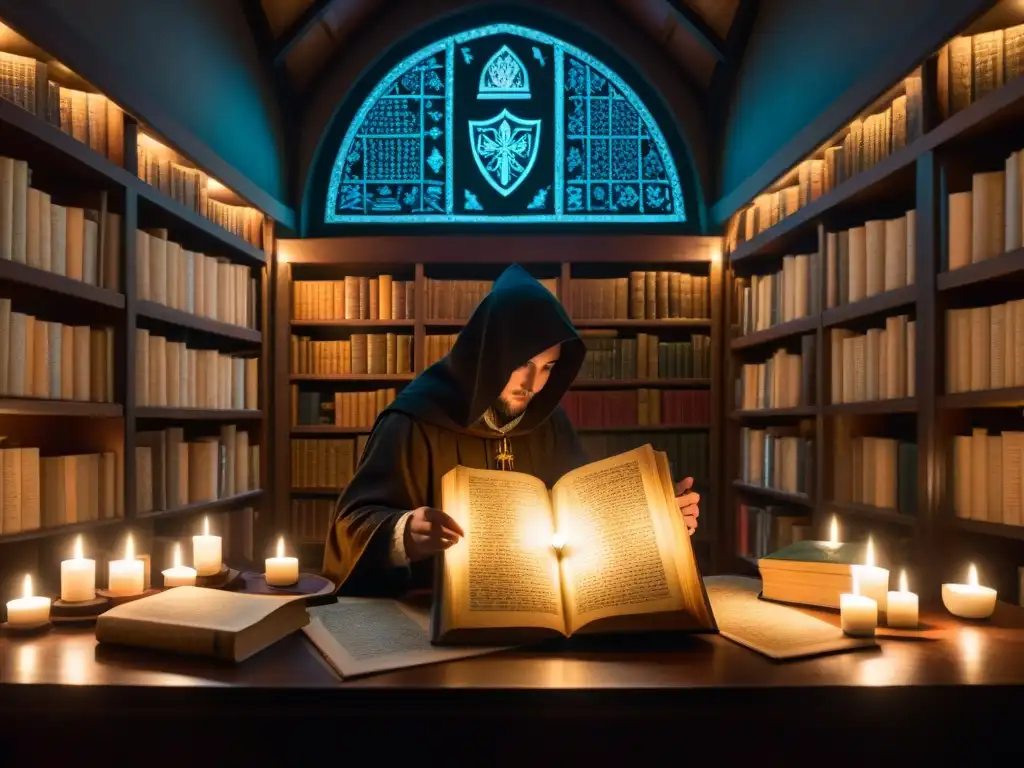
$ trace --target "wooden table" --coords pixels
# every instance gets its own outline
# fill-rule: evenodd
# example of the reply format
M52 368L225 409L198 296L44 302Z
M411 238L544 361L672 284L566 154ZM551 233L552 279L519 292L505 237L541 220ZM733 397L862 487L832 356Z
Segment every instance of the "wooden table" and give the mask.
M272 736L285 738L291 759L307 748L319 754L382 734L374 749L408 751L415 756L467 753L488 764L567 753L573 757L651 754L668 746L677 757L700 754L764 759L775 752L792 764L814 754L830 754L830 766L863 755L951 756L957 743L985 747L988 758L1007 747L1021 760L1024 719L1024 610L1001 604L994 621L969 625L934 613L923 620L940 628L941 640L886 640L879 649L778 664L718 636L595 639L404 670L342 683L300 632L237 666L98 645L89 629L61 629L36 638L0 637L0 729L25 742L38 738L52 751L115 729L119 746L140 738L152 751L156 732L162 734L158 756L167 757L176 746L192 751L201 732L203 744L219 744L235 759L247 748L266 760ZM8 736L2 734L0 752L10 754Z

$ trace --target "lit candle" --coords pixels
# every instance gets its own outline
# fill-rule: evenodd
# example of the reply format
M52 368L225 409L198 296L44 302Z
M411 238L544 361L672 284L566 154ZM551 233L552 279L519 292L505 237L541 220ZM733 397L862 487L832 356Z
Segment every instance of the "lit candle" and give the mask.
M6 603L7 615L7 623L14 627L29 627L46 623L49 619L51 600L45 597L33 596L32 591L32 580L30 575L26 574L24 581L24 593L23 597L12 600Z
M61 561L61 602L83 602L93 600L95 596L95 586L96 580L94 560L84 558L82 540L80 535L76 537L72 559Z
M876 601L866 596L860 594L857 571L853 573L852 593L844 593L840 595L841 627L845 634L853 636L874 636L878 613Z
M551 546L557 553L561 553L561 552L565 545L565 538L561 533L555 532L551 539Z
M908 590L906 571L902 570L900 576L899 591L889 591L887 595L887 608L886 615L888 627L896 628L917 628L919 623L919 603L918 596Z
M957 584L951 583L942 585L942 599L945 606L952 614L962 618L975 619L984 619L990 617L994 611L997 594L995 589L979 585L977 571L975 565L971 564L969 568L968 584Z
M887 569L875 566L875 556L872 538L868 538L865 565L851 565L851 573L860 585L860 593L865 596L875 600L879 612L885 612L889 583L889 573Z
M109 578L108 589L111 594L117 596L127 596L141 594L144 590L144 562L135 558L133 539L130 533L126 541L125 556L123 560L114 560L109 563Z
M210 535L208 518L204 518L204 534L193 536L193 565L199 576L211 576L219 573L222 566L222 542L221 537Z
M181 586L194 586L197 574L195 569L181 564L181 557L180 544L175 543L173 567L162 571L165 588Z
M268 585L280 587L294 584L298 581L299 567L298 559L294 557L285 557L283 537L278 541L276 557L270 557L265 559L265 577Z

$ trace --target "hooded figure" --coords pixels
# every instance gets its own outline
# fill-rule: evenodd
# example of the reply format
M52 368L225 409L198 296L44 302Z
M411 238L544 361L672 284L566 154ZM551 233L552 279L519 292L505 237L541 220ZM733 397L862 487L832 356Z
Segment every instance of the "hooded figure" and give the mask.
M481 469L512 469L538 477L550 488L563 474L588 462L578 436L559 403L575 378L585 357L585 347L556 297L518 265L512 265L497 279L460 333L450 353L410 383L378 417L352 479L339 498L325 549L324 574L348 594L397 594L411 588L432 586L432 557L410 557L407 527L416 511L415 526L458 526L440 510L443 475L458 465ZM696 517L695 497L692 509L683 513ZM463 533L456 529L453 540Z

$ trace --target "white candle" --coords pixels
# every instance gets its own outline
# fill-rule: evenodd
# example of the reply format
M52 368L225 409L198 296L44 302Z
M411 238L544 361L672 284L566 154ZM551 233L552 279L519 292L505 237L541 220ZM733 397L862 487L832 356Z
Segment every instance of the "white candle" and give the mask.
M125 556L123 560L116 560L109 563L108 591L115 596L128 596L140 594L144 591L144 562L135 558L133 539L129 533L126 543Z
M6 603L7 615L7 623L16 627L28 627L49 622L51 600L45 597L33 596L31 575L26 574L24 582L24 593L23 597L12 600Z
M979 585L977 571L975 565L971 563L967 584L942 584L942 599L945 606L952 614L962 618L975 619L982 619L990 617L994 611L997 594L995 589Z
M162 571L165 588L181 586L194 586L197 574L195 569L181 564L181 557L180 544L176 543L175 546L173 567Z
M193 536L193 565L199 576L211 576L219 573L222 566L222 537L210 535L208 518L204 518L204 534Z
M917 595L908 590L906 573L904 569L900 575L899 591L890 591L887 595L887 610L886 615L888 627L896 628L917 628L919 623L919 600Z
M285 557L284 552L284 545L283 538L279 538L276 557L265 558L265 576L268 585L280 587L294 584L298 581L299 571L298 559L294 557Z
M82 539L80 535L76 539L72 559L61 561L61 600L65 602L84 602L95 599L95 588L96 580L94 560L84 558L83 552Z
M844 593L840 595L841 627L844 633L853 636L873 636L877 625L878 610L876 601L868 597L861 595L859 590L858 575L854 571L852 593Z
M851 573L859 584L861 594L875 601L879 612L885 612L889 585L889 573L887 569L875 566L875 559L873 541L869 536L867 547L866 560L864 565L851 565Z

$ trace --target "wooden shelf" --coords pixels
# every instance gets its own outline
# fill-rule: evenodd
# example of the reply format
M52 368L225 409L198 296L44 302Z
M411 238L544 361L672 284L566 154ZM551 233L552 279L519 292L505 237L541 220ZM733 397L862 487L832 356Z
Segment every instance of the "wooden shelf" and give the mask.
M938 291L947 291L963 287L988 283L1010 276L1024 273L1024 248L1019 248L994 258L971 264L958 269L939 273L936 277Z
M404 319L394 320L376 320L359 319L337 320L298 320L294 319L290 321L291 328L313 327L336 328L413 328L417 321Z
M220 249L227 251L227 255L233 255L250 264L261 266L266 264L266 255L263 250L226 230L205 217L138 178L131 175L129 185L139 195L140 213L147 205L159 210L158 216L170 217L177 224L192 231L192 234Z
M799 319L778 324L769 328L748 333L742 336L732 339L730 346L732 350L740 350L771 343L794 336L815 332L819 322L819 315L813 315Z
M332 425L299 425L290 427L292 436L313 436L336 435L345 435L356 436L370 433L371 428L353 427L340 427Z
M221 511L235 507L249 505L259 500L264 492L262 488L233 495L225 498L191 503L174 509L138 513L137 518L142 519L161 519L191 515L203 512L212 512Z
M176 421L195 421L199 420L224 422L262 419L264 414L262 410L242 409L214 409L143 406L135 409L136 418L141 419Z
M150 301L139 301L136 305L138 315L165 325L193 330L217 337L256 344L260 344L262 340L262 334L257 330L222 322L199 316Z
M293 374L289 374L289 379L294 382L309 381L338 382L407 382L415 379L415 374L407 374Z
M38 529L14 533L0 534L0 545L10 543L26 541L59 536L76 534L89 532L125 522L123 518L113 518Z
M786 418L812 418L816 416L818 410L816 406L797 406L799 407L737 410L731 414L731 418L735 420L748 420L763 419Z
M904 514L895 509L880 508L870 505L848 502L826 501L822 506L831 511L846 515L852 515L856 517L895 524L910 527L915 527L918 519L912 515Z
M1024 540L1024 526L1008 525L954 517L946 518L948 525L952 528L983 535L1009 539Z
M670 425L630 425L628 426L600 427L574 427L578 433L625 433L648 432L665 432L706 430L710 429L710 425L694 425L690 426Z
M124 407L118 403L103 403L57 400L36 399L0 398L0 414L7 415L42 416L95 418L121 418L124 414Z
M914 305L916 298L916 287L911 285L887 291L857 302L828 309L822 314L822 326L829 327L840 325L844 323L890 313L894 310Z
M701 329L710 327L712 320L703 318L697 318L675 319L666 318L662 319L572 319L573 326L579 329L647 329L670 328L692 328Z
M916 397L903 398L835 404L829 404L824 407L825 413L831 415L864 415L881 414L916 413L919 409L919 404Z
M814 507L814 502L807 494L799 493L790 493L755 485L736 480L732 484L735 489L744 493L755 495L774 500L781 503L785 503L808 507Z
M711 378L672 378L642 379L582 379L578 378L571 384L571 389L637 388L707 388L711 386Z
M1001 408L1018 407L1024 406L1024 387L1012 387L999 389L975 391L941 395L938 399L938 408L943 409Z
M0 259L0 282L8 282L53 293L61 297L116 309L124 309L126 302L124 294L95 286L57 274L6 259Z

